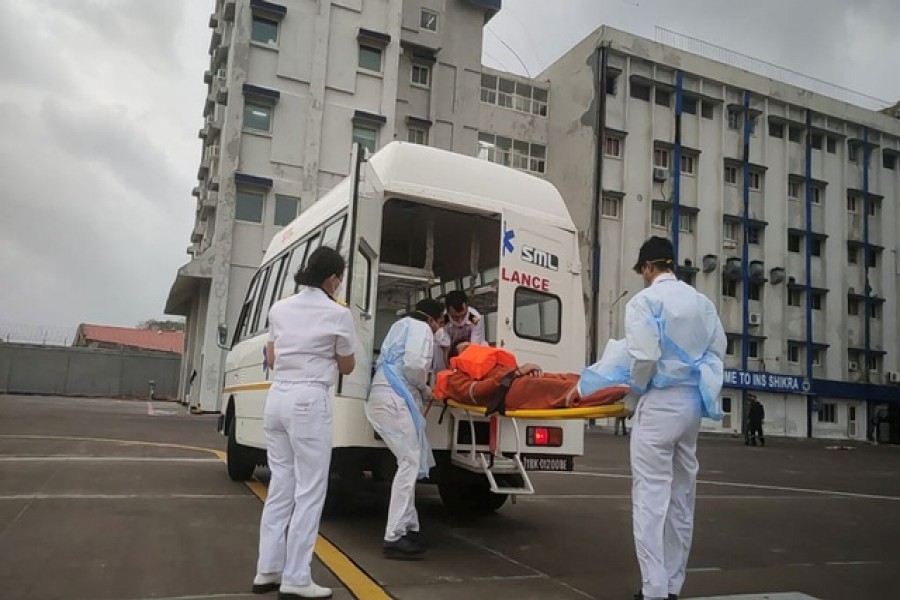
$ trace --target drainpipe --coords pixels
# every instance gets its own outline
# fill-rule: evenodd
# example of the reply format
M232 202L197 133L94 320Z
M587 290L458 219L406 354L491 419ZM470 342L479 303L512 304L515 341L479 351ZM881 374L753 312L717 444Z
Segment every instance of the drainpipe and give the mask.
M863 225L864 237L863 241L864 253L864 347L865 372L866 382L870 383L870 371L868 367L871 350L871 335L870 320L872 309L871 287L869 281L869 261L871 250L869 243L869 214L871 200L869 193L869 170L871 155L869 144L869 132L868 127L863 127Z
M805 289L806 307L806 375L809 381L812 382L813 359L812 355L813 345L812 298L812 278L811 261L812 239L812 199L813 195L812 180L812 111L806 110L805 180L805 214L806 218L805 231L805 261L806 283ZM812 397L807 394L807 437L812 438Z
M681 134L683 98L683 72L679 70L676 74L675 117L675 127L673 169L673 187L672 200L673 204L672 235L675 269L677 274L677 266L679 262L680 217L681 159L682 155Z
M589 346L589 365L597 362L599 339L599 326L600 260L601 256L600 235L600 209L602 201L604 153L606 125L605 121L608 54L608 45L600 44L597 49L596 56L596 68L598 72L596 78L595 97L597 101L595 155L594 200L592 208L591 257L591 316L589 333L590 337Z
M748 372L749 334L749 244L748 240L749 220L750 185L750 92L745 90L743 94L743 106L744 110L742 154L742 196L743 202L742 225L742 284L741 289L742 307L741 368L743 372ZM747 391L745 388L742 393L742 399L743 415L747 414L748 406ZM746 419L742 419L742 431L746 436Z

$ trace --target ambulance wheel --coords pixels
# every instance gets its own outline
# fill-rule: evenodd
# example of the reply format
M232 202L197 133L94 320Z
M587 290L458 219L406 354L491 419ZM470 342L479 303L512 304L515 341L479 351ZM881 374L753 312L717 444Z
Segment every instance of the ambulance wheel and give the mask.
M491 492L486 477L477 475L453 465L445 465L441 470L438 480L438 490L443 504L450 513L491 513L503 506L507 499L507 494L495 494Z
M251 479L255 471L256 463L253 453L246 447L237 442L236 433L236 418L232 418L229 424L228 431L227 454L227 471L230 478L234 481L245 481Z

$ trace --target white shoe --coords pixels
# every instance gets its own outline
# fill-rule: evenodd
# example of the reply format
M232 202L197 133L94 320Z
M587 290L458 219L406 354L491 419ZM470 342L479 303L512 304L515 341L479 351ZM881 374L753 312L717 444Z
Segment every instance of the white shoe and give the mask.
M263 594L277 590L280 586L282 577L282 573L258 573L254 578L253 583L252 592L256 594Z
M320 586L312 582L309 585L303 586L281 585L278 596L279 600L293 600L297 598L328 598L332 596L332 589Z

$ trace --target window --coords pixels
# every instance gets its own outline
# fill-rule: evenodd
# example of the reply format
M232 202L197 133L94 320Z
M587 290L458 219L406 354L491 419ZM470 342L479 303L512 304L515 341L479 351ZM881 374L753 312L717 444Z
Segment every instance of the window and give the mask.
M736 167L730 166L726 166L724 170L724 179L726 184L736 184L737 176L737 171Z
M294 292L296 291L297 286L291 283L294 276L297 272L304 264L307 249L308 245L307 241L303 241L294 247L291 253L290 261L288 265L287 277L291 278L288 282L287 288ZM288 295L283 293L283 296Z
M802 128L790 126L788 130L789 141L797 143L801 142L802 132Z
M818 422L823 423L836 423L836 404L832 403L822 403L818 412Z
M751 171L750 173L749 188L752 190L761 190L761 181L762 177L760 173L755 171Z
M272 114L274 109L273 105L254 102L250 100L246 100L244 104L243 121L243 128L253 130L267 132L271 132L271 126Z
M621 215L621 201L619 198L610 196L603 196L601 204L601 215L604 217L614 219L619 219Z
M679 231L682 233L693 233L694 230L695 216L691 214L680 214L679 217Z
M872 319L880 319L882 310L880 303L872 303L871 306L870 315Z
M818 293L813 293L811 297L812 310L822 310L824 294Z
M244 191L238 190L236 194L235 215L236 220L255 223L261 223L263 214L264 196L263 192Z
M878 207L876 201L870 199L868 205L868 212L869 216L873 217L877 217Z
M853 298L848 300L848 315L855 316L859 316L859 307L860 303L858 299Z
M251 41L266 44L273 45L277 44L278 22L253 15L251 31Z
M481 101L503 107L534 115L547 116L548 106L548 93L546 89L536 87L529 84L487 74L481 74Z
M327 246L339 251L340 251L342 243L342 235L344 228L345 219L343 217L333 222L326 227L322 235L321 246Z
M847 211L853 213L858 212L857 197L848 195L847 200Z
M728 129L735 130L739 129L740 121L740 113L736 111L730 110L727 113L728 124L727 122Z
M722 296L729 297L736 298L737 296L737 280L731 279L723 280Z
M264 267L260 275L260 286L257 296L249 314L249 319L246 330L248 335L253 335L259 330L260 318L265 300L265 293L268 288L269 277L276 277L271 272L271 267Z
M668 228L669 212L666 208L653 208L651 214L651 222L653 227L662 228Z
M748 227L747 236L748 244L755 245L759 245L760 241L760 237L761 229L756 227Z
M359 143L361 147L371 153L374 153L377 145L377 130L372 127L354 123L352 133L352 139L353 143Z
M883 169L894 170L896 169L896 155L893 154L883 153Z
M826 150L828 153L835 154L836 152L836 139L830 136L826 138Z
M867 361L867 367L869 371L878 371L878 360L877 356L870 356Z
M497 77L492 75L482 74L481 77L481 101L490 104L497 104Z
M252 310L255 305L259 287L262 281L262 271L257 271L252 280L240 312L234 336L232 341L232 345L246 338L250 333L250 318Z
M669 157L668 150L657 148L654 151L654 166L658 167L669 168Z
M788 344L788 357L787 359L789 363L799 363L800 359L801 349L799 345L795 344Z
M750 300L758 301L761 300L762 290L762 285L757 283L750 283L748 291L748 296Z
M802 292L799 290L793 289L788 291L788 306L795 307L800 307L802 302Z
M750 135L755 136L756 136L757 123L758 119L755 117L749 120L749 129Z
M649 86L639 83L637 83L632 81L630 87L630 96L636 99L649 102L650 99L651 89Z
M430 75L430 69L428 66L413 64L411 70L411 83L415 85L426 87L429 85Z
M606 79L606 91L607 95L614 96L616 95L617 91L618 75L614 73L608 71Z
M735 356L735 339L731 337L727 337L726 354L728 356Z
M795 200L799 199L800 193L800 183L797 181L788 181L788 198Z
M531 113L531 108L533 89L531 85L520 82L515 83L514 109L521 112L527 113Z
M823 189L819 187L812 187L812 198L811 202L817 205L821 204L821 201Z
M515 93L515 83L514 81L502 78L498 78L498 84L497 105L509 108L513 108L514 102L513 97Z
M848 250L848 264L858 264L858 248L854 247L850 247Z
M656 88L655 93L655 104L662 106L669 107L671 106L671 96L670 92Z
M621 158L621 144L622 140L620 138L612 137L607 137L605 146L605 154L610 157L617 158Z
M278 299L284 274L283 270L288 256L285 253L277 262L273 263L269 269L270 273L266 283L264 294L261 300L261 310L258 325L259 330L268 329L268 316L269 310L273 301Z
M364 252L364 247L361 245L358 249L354 266L351 285L351 296L350 301L360 309L364 313L369 313L371 302L371 280L372 260L370 256Z
M824 350L819 349L815 347L812 352L812 365L818 367L822 366L823 360Z
M812 148L815 149L821 150L823 143L823 136L820 134L812 134L810 139Z
M428 31L435 32L438 30L438 13L427 9L422 9L420 15L420 29Z
M681 155L681 172L686 174L693 175L695 172L695 161L693 156Z
M408 137L407 141L418 144L423 145L427 145L428 133L425 129L410 127L408 130Z
M723 238L724 242L736 245L739 236L740 228L740 224L736 221L724 221L723 234Z
M358 54L358 64L359 68L369 71L380 73L382 69L382 49L377 47L360 44Z
M794 234L788 234L788 252L800 253L800 246L801 236Z
M752 340L747 343L748 351L748 358L758 358L760 354L760 350L761 342L756 341Z
M858 158L858 147L854 144L848 144L848 160L851 162L857 162Z
M276 200L274 222L274 226L285 226L295 219L298 213L299 202L299 198L282 195L276 195Z
M822 252L823 241L818 238L813 238L811 241L811 256L821 256Z
M702 101L701 104L701 117L709 119L713 119L714 115L714 106L712 102Z
M867 248L867 268L877 268L877 253L871 248Z
M545 89L534 87L532 90L532 114L543 116L547 116L548 108L548 91Z
M687 96L682 98L682 112L688 114L696 115L697 111L697 106L698 102L696 98Z
M514 299L514 330L517 337L555 344L561 340L561 301L557 296L522 287L518 287L515 292Z
M769 122L769 133L770 137L778 138L783 140L784 134L784 125L780 123L773 123Z

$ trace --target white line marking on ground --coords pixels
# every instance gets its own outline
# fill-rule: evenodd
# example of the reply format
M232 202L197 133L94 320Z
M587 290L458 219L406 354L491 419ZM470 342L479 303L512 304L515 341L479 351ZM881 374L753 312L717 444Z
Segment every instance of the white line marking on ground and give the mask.
M711 572L715 572L722 571L722 567L699 567L695 568L687 568L685 572L694 573Z
M244 494L89 494L67 493L54 494L48 493L33 493L31 494L18 494L0 495L0 500L80 500L84 499L97 500L161 500L184 499L251 499L256 500L255 496Z
M706 485L777 491L781 491L831 496L836 496L852 498L895 501L900 501L900 497L840 491L809 488L799 488L783 486L704 480L697 480L697 485ZM621 479L631 479L631 475L623 475L577 471L568 472L546 472L547 475L577 475L593 477Z
M517 501L526 501L534 499L562 500L567 499L609 499L620 500L631 499L631 494L537 494L533 495L522 495L517 498ZM787 496L781 495L738 495L697 495L696 499L717 500L807 500L809 499L796 495Z
M784 593L747 594L735 595L727 595L711 597L696 597L688 600L818 600L820 599L798 592L788 592Z
M148 416L155 416L155 410L153 406L152 402L148 401L147 403L146 401L147 408L147 412Z
M880 561L874 561L860 560L858 561L832 561L824 563L830 566L845 566L868 565L879 565L883 563Z
M50 455L48 456L10 456L0 457L0 462L112 462L181 463L212 463L221 464L220 460L216 458L165 457L106 457L84 456Z

